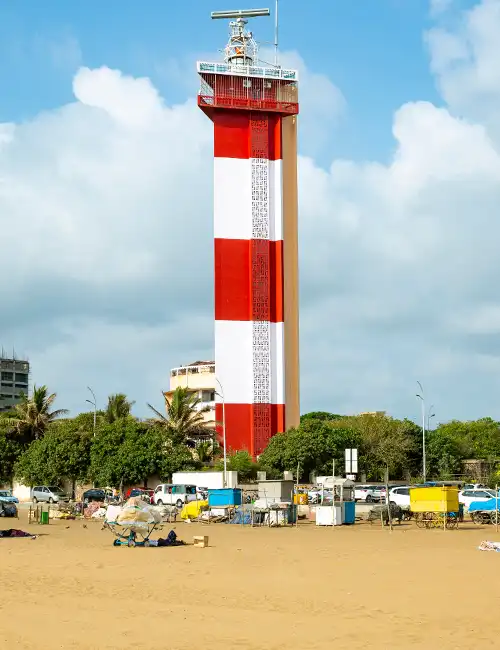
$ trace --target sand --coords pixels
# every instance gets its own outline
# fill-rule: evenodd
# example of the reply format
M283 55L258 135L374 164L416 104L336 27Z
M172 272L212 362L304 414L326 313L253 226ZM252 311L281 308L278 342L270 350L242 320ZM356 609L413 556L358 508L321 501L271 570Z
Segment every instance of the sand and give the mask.
M290 650L421 648L441 650L499 648L500 622L496 612L500 554L477 551L481 539L500 539L492 526L479 527L465 523L459 531L420 531L412 523L397 527L393 533L368 524L332 529L306 524L296 528L276 529L175 523L177 535L189 542L195 534L209 534L210 547L144 548L112 547L112 535L96 523L54 521L48 526L28 525L25 511L19 520L0 519L0 528L19 527L42 534L38 539L0 539L0 606L1 610L0 647L43 650L66 649L185 649Z

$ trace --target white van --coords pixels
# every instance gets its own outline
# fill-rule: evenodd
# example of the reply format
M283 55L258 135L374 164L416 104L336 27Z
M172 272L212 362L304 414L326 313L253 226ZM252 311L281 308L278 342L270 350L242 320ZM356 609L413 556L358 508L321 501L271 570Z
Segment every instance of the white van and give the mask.
M195 485L181 485L161 484L155 488L153 500L156 505L174 505L180 508L187 503L199 499Z

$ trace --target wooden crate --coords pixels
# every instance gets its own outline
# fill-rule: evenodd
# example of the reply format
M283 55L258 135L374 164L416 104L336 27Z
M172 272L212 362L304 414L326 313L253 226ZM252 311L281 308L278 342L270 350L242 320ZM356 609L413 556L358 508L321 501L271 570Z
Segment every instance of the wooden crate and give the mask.
M197 547L204 548L208 546L208 540L209 540L208 536L194 536L193 539L193 545Z

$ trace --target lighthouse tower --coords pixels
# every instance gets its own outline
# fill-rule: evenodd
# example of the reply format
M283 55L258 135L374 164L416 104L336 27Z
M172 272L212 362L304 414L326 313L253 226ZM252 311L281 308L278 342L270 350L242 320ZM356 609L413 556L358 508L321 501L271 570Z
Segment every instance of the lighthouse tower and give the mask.
M269 9L213 13L214 18L231 18L229 42L225 48L223 62L197 62L197 68L201 81L198 104L214 124L214 226L215 248L215 368L220 387L216 402L216 419L225 430L227 450L247 449L255 458L263 451L272 436L299 423L298 279L297 184L297 153L298 75L296 71L258 62L258 46L247 28L247 17L269 15Z

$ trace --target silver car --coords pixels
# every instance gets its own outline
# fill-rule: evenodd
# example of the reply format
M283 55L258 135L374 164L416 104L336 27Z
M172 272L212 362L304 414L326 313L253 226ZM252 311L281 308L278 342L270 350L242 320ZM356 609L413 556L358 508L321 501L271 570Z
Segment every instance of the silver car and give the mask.
M56 503L61 502L65 502L69 501L69 497L61 488L53 486L37 486L32 488L32 499L33 503L41 502Z

